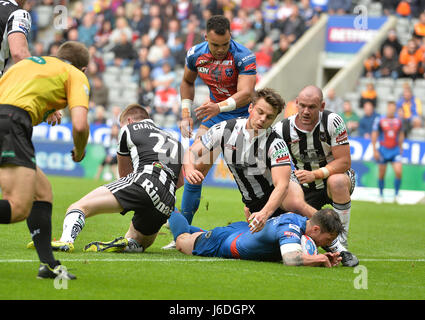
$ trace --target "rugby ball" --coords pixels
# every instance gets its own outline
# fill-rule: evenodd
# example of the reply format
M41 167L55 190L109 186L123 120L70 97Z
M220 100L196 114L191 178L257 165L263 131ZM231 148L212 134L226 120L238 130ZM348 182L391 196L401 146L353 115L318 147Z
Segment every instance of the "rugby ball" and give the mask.
M318 254L318 250L316 245L313 239L306 235L302 235L301 238L301 245L303 253L309 255L316 255Z

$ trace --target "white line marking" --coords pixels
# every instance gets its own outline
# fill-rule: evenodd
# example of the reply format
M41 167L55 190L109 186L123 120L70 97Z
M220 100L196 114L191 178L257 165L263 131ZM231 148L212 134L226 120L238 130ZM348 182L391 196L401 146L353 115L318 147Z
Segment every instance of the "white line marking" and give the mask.
M113 259L109 258L101 259L93 258L95 259L60 259L60 261L77 262L102 262L100 261L107 262L193 262L191 261L198 262L212 262L235 261L239 261L236 259L217 259L211 258L189 259L163 259L165 258L153 259L150 258L146 259L121 259L123 258ZM25 259L5 259L0 261L0 263L16 263L35 262L39 262L39 260Z
M186 258L188 259L180 258L173 259L171 258L157 258L159 259L147 258L135 259L131 258L127 259L119 258L115 259L111 258L89 258L85 259L60 259L60 261L73 262L214 262L237 261L241 261L237 259L213 258L202 258L194 259ZM375 258L359 258L360 262L425 262L425 259L409 259ZM39 260L33 259L0 259L0 263L27 263L39 262Z

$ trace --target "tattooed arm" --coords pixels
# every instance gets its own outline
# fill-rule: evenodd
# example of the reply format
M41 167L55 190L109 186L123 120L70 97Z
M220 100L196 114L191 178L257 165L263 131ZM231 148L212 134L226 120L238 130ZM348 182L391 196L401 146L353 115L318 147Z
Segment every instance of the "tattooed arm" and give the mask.
M282 260L284 265L291 266L316 266L333 267L329 259L326 255L322 254L314 255L308 255L303 253L301 249L301 245L293 243L291 244L281 245Z

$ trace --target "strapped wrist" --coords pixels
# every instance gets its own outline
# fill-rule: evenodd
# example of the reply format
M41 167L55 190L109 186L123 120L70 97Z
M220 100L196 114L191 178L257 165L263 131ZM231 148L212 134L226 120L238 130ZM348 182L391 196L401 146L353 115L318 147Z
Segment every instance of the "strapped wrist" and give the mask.
M182 111L182 118L186 118L191 116L191 112L192 100L190 99L183 99L181 103Z
M236 109L236 101L231 97L229 97L229 98L222 102L218 103L218 105L220 109L220 113L225 112L227 112L232 111Z

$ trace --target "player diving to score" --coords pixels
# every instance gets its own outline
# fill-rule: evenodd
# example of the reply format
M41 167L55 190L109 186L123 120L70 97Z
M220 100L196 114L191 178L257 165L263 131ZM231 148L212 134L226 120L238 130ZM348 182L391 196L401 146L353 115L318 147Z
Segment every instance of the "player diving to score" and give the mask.
M323 209L318 211L309 219L294 213L286 213L269 219L261 231L252 234L248 223L243 221L233 223L224 227L217 227L208 231L189 225L184 217L179 212L173 212L169 220L169 224L175 240L177 249L184 254L190 255L264 261L282 261L284 265L293 266L317 266L332 267L338 265L341 260L338 252L334 253L327 252L323 254L309 255L302 252L301 237L304 234L312 238L318 246L329 246L340 232L344 232L344 228L337 213L331 209Z

